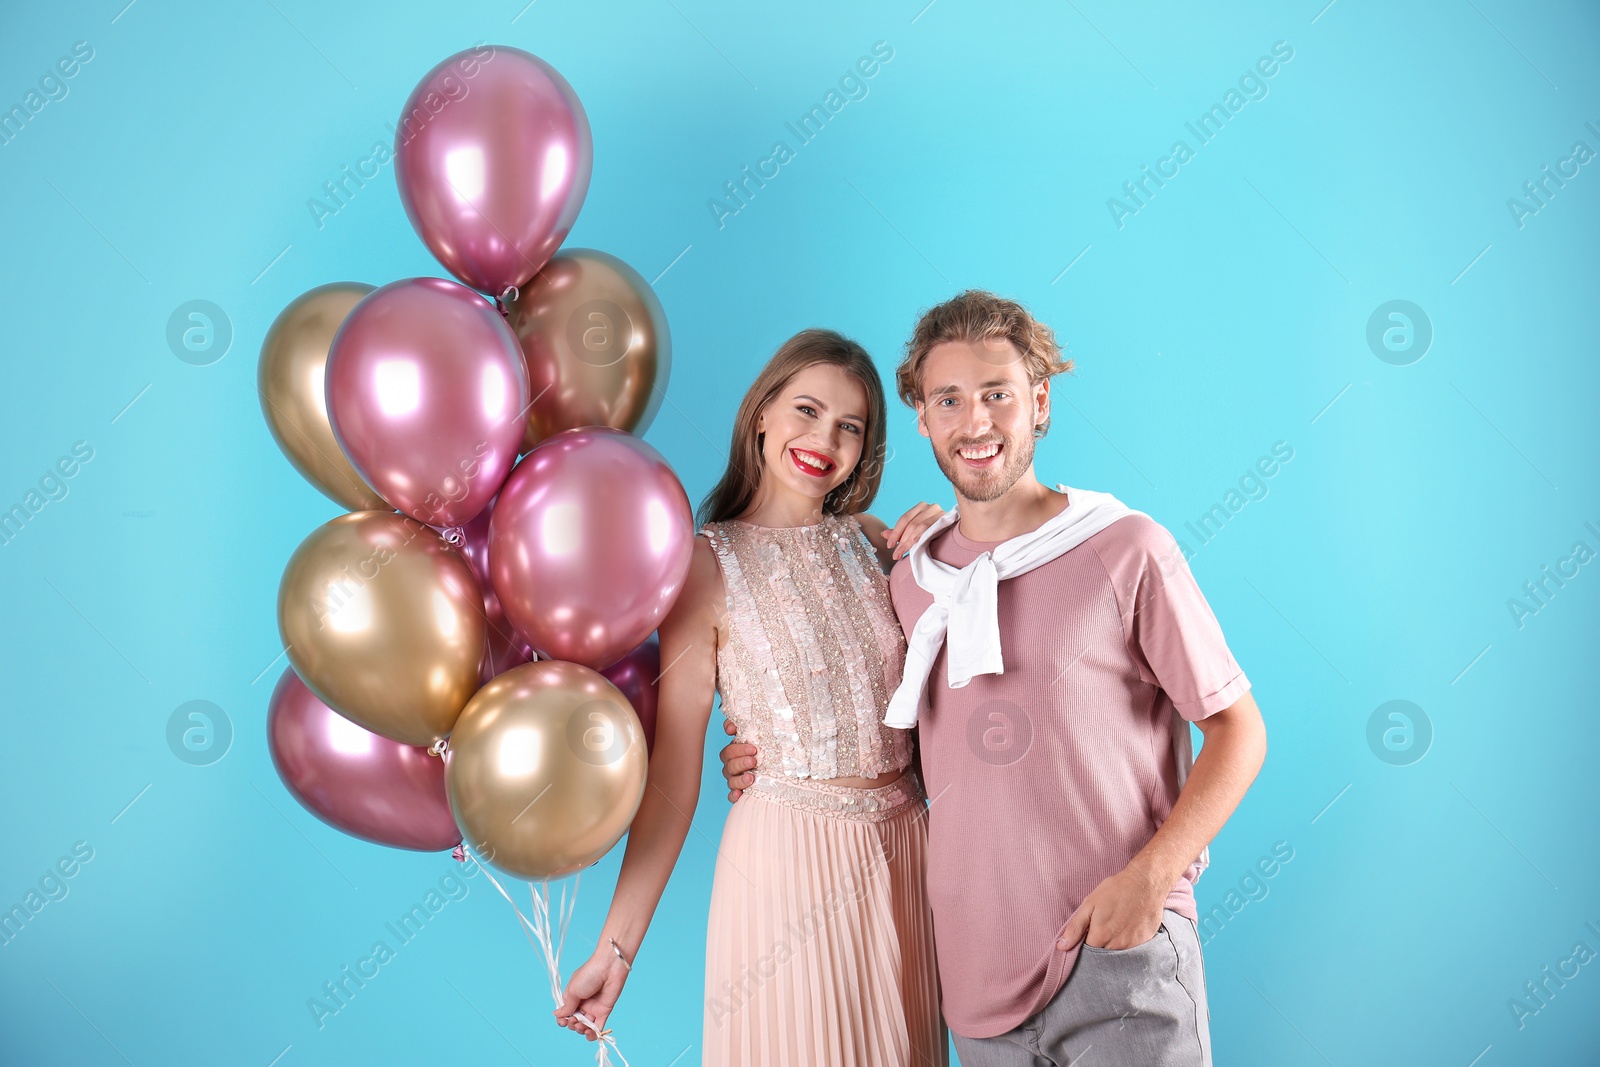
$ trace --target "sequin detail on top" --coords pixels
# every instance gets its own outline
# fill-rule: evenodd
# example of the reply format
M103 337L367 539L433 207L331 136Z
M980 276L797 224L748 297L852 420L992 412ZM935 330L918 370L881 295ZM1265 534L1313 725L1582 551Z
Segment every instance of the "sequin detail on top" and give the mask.
M726 715L738 728L738 741L756 744L765 773L783 777L821 780L849 776L872 777L910 765L910 732L883 726L881 719L902 674L906 645L874 547L854 517L830 515L817 524L791 528L762 527L735 520L705 524L720 564L727 594L728 640L717 654L717 685Z

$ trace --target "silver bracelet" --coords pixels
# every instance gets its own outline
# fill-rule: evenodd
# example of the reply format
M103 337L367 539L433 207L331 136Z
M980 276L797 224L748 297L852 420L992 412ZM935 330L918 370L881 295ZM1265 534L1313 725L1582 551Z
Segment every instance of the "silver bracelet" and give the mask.
M631 972L631 964L623 955L614 938L607 937L613 952L618 959L624 964L625 969Z

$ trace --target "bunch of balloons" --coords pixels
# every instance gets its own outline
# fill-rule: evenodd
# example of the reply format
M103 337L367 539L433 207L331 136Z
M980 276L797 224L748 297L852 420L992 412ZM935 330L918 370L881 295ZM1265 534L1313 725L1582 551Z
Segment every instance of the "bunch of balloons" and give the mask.
M265 418L276 440L300 474L349 511L311 532L286 563L276 609L289 664L271 697L268 717L271 758L288 791L325 822L364 839L411 850L444 850L464 841L499 869L531 881L568 875L600 859L626 832L643 794L661 658L653 632L684 586L694 529L687 494L662 455L638 438L655 414L671 367L664 312L647 282L624 262L599 250L561 249L586 195L593 152L587 116L567 81L543 60L515 48L483 45L441 61L412 92L396 131L395 174L410 223L453 277L323 285L294 300L271 325L261 351L258 382Z

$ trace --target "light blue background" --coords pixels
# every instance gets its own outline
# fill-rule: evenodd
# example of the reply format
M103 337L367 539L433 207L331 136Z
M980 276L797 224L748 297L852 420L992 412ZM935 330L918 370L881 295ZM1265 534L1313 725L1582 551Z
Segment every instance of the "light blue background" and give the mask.
M80 39L95 56L0 153L4 371L0 507L10 507L80 439L95 456L0 554L5 691L0 906L10 908L79 840L95 856L0 954L0 1061L23 1064L587 1063L593 1048L550 1023L547 987L507 905L477 880L319 1031L305 1003L455 865L447 856L394 852L341 836L296 806L272 772L262 722L276 667L275 586L299 539L338 510L297 476L268 436L253 384L262 334L286 303L315 284L442 273L405 221L389 168L319 229L306 201L385 138L409 89L434 62L479 40L527 48L555 64L580 94L594 131L594 180L570 243L614 252L657 283L677 350L669 399L649 433L697 501L717 477L737 399L780 340L812 323L855 335L890 373L918 311L970 285L1020 298L1068 340L1080 371L1062 381L1039 476L1116 493L1180 535L1279 440L1295 455L1191 563L1265 709L1272 749L1262 774L1214 846L1197 897L1211 909L1281 840L1295 855L1206 945L1218 1064L1581 1064L1600 1057L1600 961L1587 964L1519 1028L1507 1001L1585 942L1600 952L1596 796L1598 564L1590 563L1519 629L1506 603L1581 540L1600 550L1595 418L1600 164L1589 164L1519 229L1506 202L1581 140L1600 150L1599 16L1590 4L1426 3L981 4L966 0L791 5L783 12L712 0L333 6L294 0L222 4L111 1L0 14L0 106L10 108ZM726 808L708 753L706 789L689 841L613 1023L634 1067L698 1062L704 929L714 849ZM895 55L827 128L720 230L706 204L881 39ZM1155 160L1277 40L1295 51L1255 100L1119 230L1105 202ZM881 516L949 495L907 411L895 403ZM181 763L164 739L169 715L192 699L215 701L232 720L232 749L210 767ZM235 332L227 355L207 367L180 362L164 340L169 314L194 298L221 305ZM1395 367L1367 347L1367 318L1391 298L1421 305L1435 333L1421 362ZM1390 766L1367 746L1368 717L1393 698L1421 706L1435 734L1421 762ZM588 954L621 850L584 879L567 966Z

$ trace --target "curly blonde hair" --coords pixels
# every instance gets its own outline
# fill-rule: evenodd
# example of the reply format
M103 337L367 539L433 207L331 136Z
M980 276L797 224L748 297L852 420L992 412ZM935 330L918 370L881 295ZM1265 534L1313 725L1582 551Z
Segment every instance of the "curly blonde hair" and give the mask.
M1008 341L1020 355L1031 385L1074 368L1073 360L1064 357L1051 327L1035 319L1021 304L984 290L967 290L921 314L895 374L899 399L914 409L923 402L922 369L929 351L940 343L953 342L975 343L997 338ZM1049 430L1049 416L1035 431L1040 438Z

